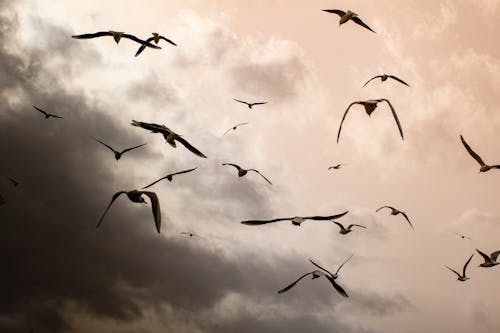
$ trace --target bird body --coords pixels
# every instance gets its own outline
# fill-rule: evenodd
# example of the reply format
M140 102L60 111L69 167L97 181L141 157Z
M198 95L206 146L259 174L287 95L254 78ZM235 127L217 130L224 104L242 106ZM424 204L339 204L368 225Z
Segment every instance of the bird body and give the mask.
M500 169L500 165L487 165L477 153L475 153L465 140L461 134L460 136L462 143L470 155L480 164L480 168L479 172L486 172L490 170L491 169Z
M345 212L338 214L330 216L315 216L301 217L299 216L283 218L278 218L270 220L251 220L241 221L242 224L251 225L260 225L265 224L282 221L291 221L292 225L299 226L305 221L308 220L329 220L336 219L342 217L348 213L348 211L345 211Z
M498 261L497 263L497 259L500 253L500 251L496 251L490 254L489 256L483 252L477 249L475 250L483 257L484 261L484 263L482 263L481 262L480 267L484 267L486 268L495 266L499 264L500 264Z
M242 126L248 124L247 121L246 123L242 123L236 124L236 125L232 127L227 130L226 131L223 135L226 135L229 131L234 130L235 130L240 126Z
M223 163L222 166L228 165L232 166L236 168L238 172L238 176L241 177L245 176L249 171L253 171L260 175L260 176L270 184L272 185L272 184L268 178L267 178L258 171L259 170L253 169L245 169L235 164L231 163Z
M44 114L46 120L47 119L52 117L53 118L64 119L63 117L53 114L47 112L35 106L32 107L34 108L41 113Z
M253 106L258 105L262 105L268 103L266 102L255 102L251 103L244 101L236 99L233 99L236 101L247 105L250 110L251 108L252 110Z
M391 210L390 215L394 215L394 216L399 214L403 215L403 216L407 221L412 228L413 230L414 228L406 213L395 208L390 206L383 206L379 208L375 211L377 212L384 208L387 208Z
M335 223L340 228L339 233L344 235L349 233L352 231L352 227L356 226L358 227L365 228L367 227L357 224L350 224L346 229L341 223L334 221L331 222Z
M358 14L350 10L345 11L337 9L324 9L325 12L337 14L340 18L339 22L339 26L349 21L350 20L359 25L375 33L375 31L371 28L359 18Z
M453 269L447 266L444 267L448 268L451 271L455 273L457 276L457 280L463 282L464 282L471 278L466 276L466 269L472 258L474 254L472 254L463 267L463 271L462 274L459 273Z
M366 82L363 86L364 87L370 82L375 79L380 78L382 82L384 82L389 78L393 79L409 87L409 84L399 78L395 76L386 74L381 74L383 75L378 75L373 77Z
M143 144L132 147L125 149L120 152L116 150L110 146L103 142L97 139L94 139L109 149L114 153L114 156L117 161L121 158L123 154L127 152L146 145L147 144Z

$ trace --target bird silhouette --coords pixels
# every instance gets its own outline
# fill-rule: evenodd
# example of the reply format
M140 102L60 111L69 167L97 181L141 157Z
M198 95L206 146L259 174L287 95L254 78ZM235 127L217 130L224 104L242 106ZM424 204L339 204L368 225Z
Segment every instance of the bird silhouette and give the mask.
M472 254L463 267L463 273L461 274L456 271L453 269L447 266L444 266L447 268L458 276L457 280L464 282L470 278L466 276L466 269L471 260L474 255L475 254Z
M396 215L400 214L404 216L404 217L412 228L413 230L414 228L408 217L406 213L395 208L390 206L383 206L379 208L375 211L377 212L384 208L392 209L391 210L391 215Z
M327 169L329 170L334 169L340 169L342 165L346 165L344 164L336 164L338 165L331 166Z
M393 79L409 87L409 83L408 85L406 82L395 76L386 74L381 74L383 75L378 75L373 77L366 82L363 86L364 87L371 81L375 79L380 78L382 82L384 82L389 78Z
M20 183L14 179L10 177L7 176L6 178L11 182L14 187L17 187Z
M0 194L0 206L5 204L6 202L5 198Z
M461 237L460 238L464 239L468 239L471 240L471 238L462 234L455 232L453 232L457 235Z
M497 259L500 253L500 251L496 251L491 253L489 256L483 252L479 251L481 250L476 249L477 252L483 257L484 261L484 263L482 263L481 262L480 267L484 267L486 268L495 266L499 264L499 262L497 262Z
M464 146L470 155L480 164L480 168L479 172L485 172L490 170L491 169L500 169L500 165L489 165L485 164L481 157L476 153L472 150L465 140L461 134L460 136L461 140Z
M114 31L102 31L100 32L83 34L79 35L73 35L72 38L79 39L89 39L107 36L112 36L117 45L122 38L126 38L145 46L156 49L161 49L161 47L152 44L148 41L142 40L133 35L122 32Z
M202 237L194 233L190 232L180 232L180 234L184 234L189 236L190 237L196 236L197 237Z
M331 221L334 223L339 226L340 230L339 231L340 234L347 234L351 232L352 231L352 227L356 226L358 227L365 228L367 227L357 224L351 224L346 228L340 223L335 221Z
M392 105L388 99L374 99L376 100L358 101L352 102L348 107L345 112L342 119L339 127L337 139L337 144L339 141L342 125L351 107L356 104L363 105L367 114L371 117L371 113L373 113L377 106L377 104L383 101L387 103L389 106L398 128L402 139L404 139L403 131L399 120L395 110Z
M363 27L375 33L375 31L373 30L365 23L359 18L357 14L349 10L346 12L342 10L336 9L326 9L322 11L336 14L340 17L339 26L349 21L350 20Z
M251 103L244 101L236 99L233 99L236 101L247 105L248 107L248 108L252 109L254 107L252 106L258 105L262 105L267 103L269 102L255 102Z
M127 152L135 149L146 145L147 144L143 144L132 147L125 149L120 152L116 150L110 146L103 142L97 139L95 139L95 140L103 145L112 151L113 151L115 158L117 161L121 158L123 154Z
M270 184L272 185L272 184L268 178L267 178L258 171L259 170L253 169L244 169L239 166L235 164L229 163L224 163L221 165L225 166L227 165L232 166L238 170L238 176L241 177L245 176L249 171L253 171L257 173Z
M234 130L235 130L240 126L242 126L248 124L248 122L244 122L246 123L241 123L237 124L234 126L228 129L223 135L226 135L229 131Z
M197 169L197 167L190 169L173 173L166 175L166 176L159 179L144 187L142 188L144 189L148 188L159 182L164 179L171 181L173 180L173 176L186 173L191 172Z
M317 216L299 217L299 216L283 218L279 218L268 220L251 220L241 221L242 224L251 225L259 225L288 220L292 222L292 225L299 226L306 220L331 220L343 217L345 215L349 212L347 211L344 212L339 214L328 216Z
M36 110L43 114L44 114L46 119L51 118L51 117L54 118L65 119L62 117L54 114L48 113L45 111L35 106L33 106Z
M175 46L177 46L178 45L171 40L155 32L156 33L152 33L153 36L145 40L149 43L153 41L156 43L154 44L158 44L160 40L163 40ZM146 45L144 44L142 44L137 51L135 55L135 57L136 57L143 52L146 47Z

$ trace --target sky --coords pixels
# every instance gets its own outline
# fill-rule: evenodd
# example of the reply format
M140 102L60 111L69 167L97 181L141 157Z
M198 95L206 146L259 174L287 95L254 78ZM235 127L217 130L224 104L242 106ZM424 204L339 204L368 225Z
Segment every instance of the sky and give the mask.
M460 133L487 164L500 163L498 144L500 77L500 49L497 40L500 0L411 1L227 0L75 1L15 0L0 2L0 97L0 195L6 203L0 205L1 243L0 331L5 332L131 332L353 332L492 332L500 330L499 267L480 268L481 259L475 248L490 253L500 249L499 171L479 172L479 166L467 153L460 141ZM196 171L157 184L150 189L159 196L162 218L161 234L156 233L150 205L134 204L122 196L113 204L99 230L95 226L114 193L143 187L166 174L195 167ZM124 38L118 45L109 37L84 40L71 39L71 35L110 30L123 31L145 39L155 31L174 41L178 47L160 41L161 50L146 49L139 57L133 57L139 45ZM330 221L306 221L299 228L286 221L259 226L242 225L241 220L335 214L349 210L338 222L367 226L342 236ZM336 280L350 296L341 298L324 278L303 280L285 294L276 293L301 275L314 270L309 257L333 272L348 256L353 255ZM130 125L133 120L167 125L209 157L204 160L178 145L174 150L161 136ZM370 117L357 105L347 115L338 145L337 132L343 113L352 101L389 98L399 116L406 139L401 140L388 106L381 103ZM350 9L377 32L372 33L350 21L339 27L339 17L321 9ZM253 172L239 179L236 170L221 163L234 163L261 171L273 184L269 184ZM467 273L472 278L462 284L444 265L460 270L471 254L475 253ZM119 161L94 137L120 150L140 144L148 145L125 154ZM406 211L416 230L412 230L402 217L375 209L387 204ZM393 81L374 80L362 88L367 79L386 72L409 82L410 88ZM233 99L269 102L251 110ZM65 118L45 119L33 105ZM250 123L224 135L225 130L241 122ZM337 163L346 164L336 171L327 168ZM201 237L188 237L180 232L194 232ZM15 188L7 177L20 182ZM454 232L471 237L463 240Z

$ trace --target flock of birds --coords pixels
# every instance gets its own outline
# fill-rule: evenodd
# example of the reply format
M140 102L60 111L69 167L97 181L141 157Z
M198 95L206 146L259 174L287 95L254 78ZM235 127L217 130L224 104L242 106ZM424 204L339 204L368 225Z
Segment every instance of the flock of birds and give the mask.
M145 190L164 180L172 181L174 176L195 171L198 167L171 173L152 182L141 189L121 190L114 194L95 227L100 227L108 211L116 200L124 194L134 203L146 203L145 196L150 200L155 227L159 234L161 230L161 212L159 199L155 192ZM339 234L346 235L353 231L353 227L367 229L361 224L351 224L346 227L336 220L346 215L348 211L326 216L298 216L260 220L245 220L240 222L245 225L255 226L284 221L290 221L292 225L299 226L307 220L322 221L331 221L339 227ZM115 31L102 31L100 32L71 36L76 39L89 39L103 37L112 37L118 45L122 37L140 44L135 56L140 55L146 48L155 49L162 49L158 45L161 39L174 46L178 45L171 40L154 32L150 38L143 40L133 35ZM131 125L155 133L161 134L167 143L175 149L178 143L195 155L201 158L208 158L200 150L196 148L183 137L166 126L161 124L149 123L132 120ZM289 285L278 291L280 294L288 291L304 278L311 275L313 280L324 276L341 296L348 297L347 292L336 282L340 269L352 258L352 254L348 259L343 262L333 274L329 271L310 259L311 264L315 266L315 270L305 273ZM337 143L340 139L341 130L348 113L354 105L362 105L369 117L374 112L379 103L385 102L391 111L401 137L404 141L403 130L399 119L393 106L389 100L384 98L361 101L356 101L349 104L342 117L338 130ZM360 19L357 14L349 10L326 9L325 12L337 14L340 18L339 26L349 21L353 22L372 32L376 32ZM488 165L482 159L467 143L461 134L460 137L461 141L466 150L480 165L479 172L485 172L491 169L500 169L500 165ZM113 152L116 162L126 153L144 147L146 143L141 144L119 151L100 140L93 138L98 142ZM488 255L481 251L476 249L485 261L479 267L492 267L498 265L497 261L500 251L496 251ZM234 167L237 171L239 178L250 172L258 173L270 186L272 182L256 169L251 168L245 169L234 163L224 163L221 165ZM378 79L384 82L390 78L410 88L410 84L393 75L384 74L371 77L363 86L364 87L373 80ZM414 226L405 212L388 205L384 205L376 210L389 209L392 216L401 215L413 230ZM459 281L466 281L470 279L466 274L466 270L474 255L473 253L466 262L461 273L447 266L444 266L456 275ZM61 116L47 112L36 106L32 106L46 118L65 119ZM258 105L263 105L268 102L248 102L234 98L236 102L244 104L250 109ZM236 124L227 130L223 135L249 123L245 122ZM337 170L346 164L336 164L327 168ZM13 186L18 186L19 182L7 176ZM190 232L181 232L190 237L197 236L197 234ZM0 206L6 203L5 198L0 195ZM470 239L470 237L457 233L463 239Z

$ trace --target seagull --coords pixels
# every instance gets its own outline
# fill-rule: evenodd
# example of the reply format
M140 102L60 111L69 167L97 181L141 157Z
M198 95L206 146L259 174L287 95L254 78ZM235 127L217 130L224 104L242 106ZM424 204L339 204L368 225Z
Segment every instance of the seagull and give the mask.
M480 171L478 172L484 172L489 171L489 170L494 168L496 169L500 169L500 165L488 165L484 163L484 162L478 154L473 151L464 139L462 135L460 135L461 140L464 146L468 152L480 165Z
M340 270L353 256L353 254L348 258L338 267L337 271L333 274L313 261L312 259L309 259L312 264L321 269L324 271L326 271L333 279L337 279L338 278L338 274Z
M54 118L64 119L63 117L53 114L48 113L45 111L35 106L33 106L35 109L45 115L46 120L47 119L51 117Z
M489 256L486 254L477 249L476 250L483 258L485 262L480 264L480 267L491 267L495 266L499 264L499 262L497 262L497 258L500 253L500 251L496 251L490 254L490 256Z
M175 46L177 46L177 44L172 41L173 40L168 39L161 35L160 36L157 32L151 34L154 36L147 39L146 38L146 42L150 43L148 42L154 41L156 45L157 44L158 44L160 40L163 40ZM146 45L142 44L136 53L135 56L136 57L141 53L143 52L146 47Z
M357 14L349 10L348 9L346 13L342 10L336 9L326 9L322 11L336 14L340 17L339 26L340 26L350 20L351 20L361 26L375 33L375 31L373 30L359 18Z
M394 108L388 99L374 99L376 100L358 101L352 102L348 107L345 112L339 127L337 139L337 144L339 141L342 125L345 119L348 112L353 105L358 104L363 105L367 114L371 117L371 113L376 109L378 103L382 102L383 101L387 102L392 112L394 118L398 127L400 134L403 140L404 140L403 131L401 125Z
M0 205L2 205L6 203L5 199L0 193Z
M193 146L190 144L178 134L173 131L164 125L162 125L151 123L140 122L132 120L131 126L140 127L144 129L148 130L154 133L161 133L165 139L167 143L169 143L172 147L176 147L176 141L177 141L190 151L196 155L203 158L207 158L206 156Z
M195 236L200 237L199 235L189 232L181 232L180 234L190 235L188 236L191 237Z
M328 170L335 169L340 169L342 165L346 165L344 164L338 164L334 166L330 166L328 169Z
M255 102L251 103L244 101L236 99L233 99L236 101L247 105L248 107L248 108L252 109L253 106L258 105L262 105L268 103L266 102Z
M132 150L146 145L147 144L143 144L139 145L129 148L122 150L124 151L119 152L115 150L115 149L103 142L97 139L95 139L95 140L108 148L112 151L114 152L115 159L118 161L122 156L125 153Z
M377 212L384 208L392 209L391 210L391 215L395 215L402 214L407 221L414 230L413 226L405 212L399 210L393 207L389 206L383 206L379 208L375 211Z
M17 187L20 183L12 178L10 177L5 177L14 185L12 186Z
M242 224L251 225L260 225L275 222L288 220L292 222L292 225L299 226L306 220L329 220L336 219L342 217L348 213L348 211L335 215L329 216L319 216L299 217L299 216L284 218L278 218L270 220L251 220L241 221Z
M467 239L471 240L471 238L462 234L455 232L454 233L459 236L463 239Z
M237 124L234 126L228 129L223 135L226 135L229 131L234 130L238 129L237 128L237 127L242 126L248 124L248 122L244 122L246 123L241 123Z
M457 280L464 282L470 278L466 276L466 269L472 258L474 254L472 254L463 267L463 273L461 274L456 271L453 269L445 265L446 268L453 272L458 276Z
M223 163L222 165L224 166L229 165L235 167L238 171L238 176L241 177L245 176L249 171L253 171L257 173L263 178L270 184L272 185L272 183L263 175L257 170L255 169L244 169L239 166L235 164L229 163Z
M88 39L106 36L112 36L115 41L117 45L121 39L122 38L126 38L151 48L157 49L161 49L161 47L152 44L148 41L145 41L140 39L135 36L122 32L114 31L102 31L100 32L92 33L77 35L73 35L72 38L79 39Z
M173 173L169 174L166 176L159 179L148 185L142 188L144 189L148 188L159 182L164 179L166 179L170 181L170 183L173 179L173 176L176 175L191 172L197 169L197 167L190 169Z
M339 231L340 234L346 234L351 232L352 231L352 227L355 226L363 228L367 228L366 227L358 224L351 224L346 228L340 223L335 221L331 221L334 223L339 226L340 230Z
M409 83L408 85L406 82L395 76L386 74L382 74L384 75L379 75L375 76L366 82L363 86L364 87L371 81L375 79L380 78L382 82L386 81L389 78L393 79L409 87Z
M120 191L115 193L112 198L111 201L105 210L96 227L97 229L102 222L107 212L116 199L122 194L126 194L130 201L138 203L146 203L145 199L142 196L143 194L149 197L151 201L155 225L158 233L160 233L161 219L160 204L156 193L147 191L132 190L130 191Z

